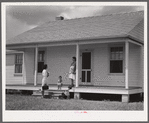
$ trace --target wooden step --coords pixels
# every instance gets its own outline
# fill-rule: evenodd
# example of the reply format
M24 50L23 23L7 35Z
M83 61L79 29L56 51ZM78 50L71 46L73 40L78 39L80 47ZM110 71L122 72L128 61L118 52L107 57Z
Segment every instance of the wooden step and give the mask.
M45 90L44 93L44 95L48 95L54 97L58 97L65 91L63 90ZM41 96L42 94L41 90L36 90L38 91L33 91L33 94L31 95L37 96Z
M36 96L41 96L42 95L41 91L33 91L33 94L31 95ZM49 92L44 92L44 95L49 95Z

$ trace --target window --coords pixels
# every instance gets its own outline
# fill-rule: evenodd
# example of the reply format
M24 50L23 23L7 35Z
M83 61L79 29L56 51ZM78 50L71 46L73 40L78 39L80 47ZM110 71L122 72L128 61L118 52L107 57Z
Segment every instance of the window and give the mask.
M111 47L110 50L110 73L123 73L123 47Z
M45 51L39 51L38 54L38 73L41 73L42 72L45 59L44 56L45 58Z
M23 54L19 53L20 54L16 54L15 57L15 73L22 73L22 68L23 58Z

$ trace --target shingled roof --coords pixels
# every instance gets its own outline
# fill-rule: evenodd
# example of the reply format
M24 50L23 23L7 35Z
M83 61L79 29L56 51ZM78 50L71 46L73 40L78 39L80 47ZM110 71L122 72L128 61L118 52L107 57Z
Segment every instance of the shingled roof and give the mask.
M19 44L40 43L44 42L45 43L47 42L68 41L80 40L93 39L109 38L114 37L129 37L133 38L137 41L143 43L144 33L143 22L144 24L144 12L142 11L139 11L135 12L115 14L114 14L98 16L81 18L65 20L58 20L46 23L30 30L23 33L11 39L7 40L6 44L9 45Z

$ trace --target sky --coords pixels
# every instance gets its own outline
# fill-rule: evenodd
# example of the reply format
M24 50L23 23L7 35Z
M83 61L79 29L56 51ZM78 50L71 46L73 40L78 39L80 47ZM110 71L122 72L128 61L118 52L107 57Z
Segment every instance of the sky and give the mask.
M28 5L24 6L8 5L6 8L6 39L9 39L14 37L24 32L33 28L46 22L53 21L55 21L55 17L59 16L63 16L66 19L71 19L85 17L93 16L97 16L109 14L113 14L127 12L137 11L144 10L143 6L99 6L80 6L76 5L66 6L45 5L39 6L30 6Z

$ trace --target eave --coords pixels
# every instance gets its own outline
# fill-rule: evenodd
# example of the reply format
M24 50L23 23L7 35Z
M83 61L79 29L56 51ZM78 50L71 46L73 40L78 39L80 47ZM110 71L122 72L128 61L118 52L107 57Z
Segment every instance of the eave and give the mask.
M28 48L33 48L38 46L39 47L57 46L73 45L76 45L78 42L81 46L81 44L90 44L105 43L118 43L123 42L127 39L130 39L131 43L134 43L138 45L142 45L144 44L140 42L143 42L139 40L134 38L134 37L126 35L122 35L120 36L112 36L108 37L104 36L102 37L86 38L79 39L67 40L52 41L48 42L49 41L38 42L22 43L11 44L7 44L6 47L8 49L13 49Z

